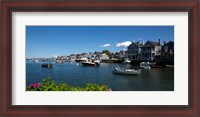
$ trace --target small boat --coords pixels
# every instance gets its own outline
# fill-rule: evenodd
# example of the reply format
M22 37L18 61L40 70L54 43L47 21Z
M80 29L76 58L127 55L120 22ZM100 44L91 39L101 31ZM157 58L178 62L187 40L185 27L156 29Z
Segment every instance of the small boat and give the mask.
M174 67L174 65L166 65L166 67Z
M142 62L141 61L140 66L151 66L149 67L155 66L156 63L154 62L155 63L146 62Z
M95 60L94 63L98 66L100 66L100 62L102 61L99 60Z
M100 63L96 62L82 62L82 65L85 66L91 66L95 67L100 66Z
M37 63L39 61L36 59L34 60L32 60L32 62Z
M149 71L151 67L155 65L156 64L152 64L151 62L151 65L148 61L147 63L145 62L141 62L140 64L140 68L145 69L149 69Z
M84 62L89 60L86 58L80 58L82 59L77 59L74 61L79 62Z
M82 62L82 60L81 59L77 59L74 61L78 62Z
M46 61L48 59L45 58L43 59L42 60L42 61Z
M117 74L128 75L137 75L141 73L141 69L137 70L132 69L128 69L116 67L113 71L113 73Z
M67 61L71 62L75 62L75 59L70 59Z
M61 60L57 60L56 63L63 63L65 62Z
M142 67L140 64L140 68L145 69L149 69L150 71L151 67L150 66L146 66L142 65Z
M50 68L53 68L53 64L49 63L44 63L43 62L42 67Z
M124 59L126 60L122 63L130 63L132 62L128 59Z

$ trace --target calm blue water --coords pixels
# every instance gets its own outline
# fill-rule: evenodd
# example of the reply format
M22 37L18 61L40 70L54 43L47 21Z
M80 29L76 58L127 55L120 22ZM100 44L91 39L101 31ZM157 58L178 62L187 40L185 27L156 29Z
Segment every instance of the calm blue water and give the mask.
M58 64L54 63L54 68L44 68L41 66L42 62L35 63L29 62L27 60L26 67L26 84L27 86L32 83L36 83L41 82L43 78L47 77L51 77L54 80L61 83L61 82L65 82L73 86L83 86L87 83L92 83L103 84L107 85L112 88L113 91L173 91L174 89L174 68L153 68L150 70L143 70L140 72L142 73L137 76L118 75L112 73L113 69L117 66L113 63L101 63L100 67L84 67L80 64L78 65L74 62L75 63L66 62L63 64ZM139 67L137 66L133 66L129 64L118 64L119 67L129 68L133 68L137 69Z

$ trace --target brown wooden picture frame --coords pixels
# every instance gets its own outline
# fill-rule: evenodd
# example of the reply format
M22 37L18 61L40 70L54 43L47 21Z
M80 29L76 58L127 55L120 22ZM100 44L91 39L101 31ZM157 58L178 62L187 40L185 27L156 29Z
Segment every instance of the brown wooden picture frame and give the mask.
M63 1L51 0L3 0L1 3L1 44L0 49L1 55L0 59L1 63L0 95L0 116L29 116L33 117L38 116L120 116L153 117L157 116L182 117L200 117L200 99L199 94L200 94L199 71L199 4L199 0L115 0L67 0ZM81 105L68 105L64 106L58 105L42 105L38 106L24 105L23 106L17 105L12 105L12 38L12 12L86 12L91 12L156 12L189 12L189 20L188 24L189 28L188 36L189 69L188 83L189 88L188 92L189 104L185 106L171 105L165 106L167 105L128 105L108 105L110 106L102 105L89 106Z

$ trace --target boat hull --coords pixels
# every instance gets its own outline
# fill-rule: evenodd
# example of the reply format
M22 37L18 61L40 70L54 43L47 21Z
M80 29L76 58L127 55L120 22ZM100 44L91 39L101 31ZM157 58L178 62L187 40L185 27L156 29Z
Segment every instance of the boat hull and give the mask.
M53 64L44 63L43 65L42 63L42 67L49 68L53 68Z
M140 66L148 66L152 67L156 65L156 63L147 63L149 62L145 63L147 62L142 62L141 61Z
M142 69L138 70L122 70L114 69L113 72L115 74L128 75L136 75L140 74L141 70Z
M95 67L97 65L94 64L82 63L83 66L88 66Z
M152 67L148 66L140 66L140 68L145 69L150 69Z
M101 65L99 63L87 62L83 62L82 64L83 66L87 66L96 67Z

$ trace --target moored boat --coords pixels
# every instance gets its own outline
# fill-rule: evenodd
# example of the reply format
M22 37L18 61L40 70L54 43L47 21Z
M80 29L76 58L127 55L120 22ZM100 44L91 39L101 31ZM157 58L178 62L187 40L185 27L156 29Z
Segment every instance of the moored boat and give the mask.
M141 69L137 70L133 69L128 69L116 67L113 71L113 73L117 74L126 75L137 75L141 73Z
M82 59L77 59L74 61L79 62L85 62L89 60L86 58L80 58Z
M149 67L155 66L156 63L154 62L155 63L146 62L142 62L141 61L140 66L151 66Z
M56 63L63 63L65 62L61 60L57 60Z
M140 68L145 69L149 69L149 71L151 67L149 66L140 65Z
M31 62L38 63L38 60L36 59L35 60L31 60L33 61Z
M130 63L132 62L128 59L125 59L123 63Z
M100 63L96 62L82 62L82 65L85 66L91 66L95 67L100 66Z
M81 59L77 59L74 61L78 62L82 62L82 60Z
M42 67L50 68L53 68L53 64L49 63L44 63L43 62Z

